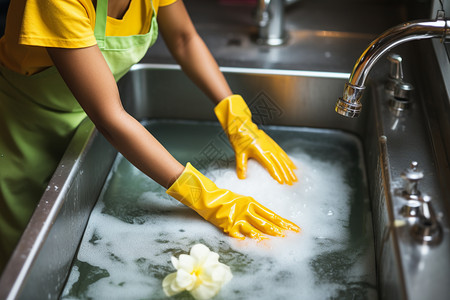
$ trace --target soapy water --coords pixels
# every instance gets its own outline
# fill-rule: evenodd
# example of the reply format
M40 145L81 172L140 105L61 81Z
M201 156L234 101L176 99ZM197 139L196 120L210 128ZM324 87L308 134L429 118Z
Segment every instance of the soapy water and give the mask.
M268 240L259 243L249 239L243 241L229 237L188 208L166 194L164 189L149 179L119 155L98 202L91 214L89 222L61 299L166 299L161 286L164 277L174 271L169 257L187 253L195 243L202 243L221 256L219 261L230 266L234 278L213 299L377 299L371 220L361 157L355 160L347 148L353 146L353 152L359 152L357 141L341 133L328 139L330 133L306 132L283 132L278 128L270 135L279 137L280 143L298 167L296 171L299 181L291 186L278 184L265 169L253 160L249 160L246 180L238 180L233 166L207 168L201 171L215 181L216 185L253 198L283 217L292 221L301 227L301 233L288 232L285 238L272 237ZM178 299L192 299L186 291L171 298ZM205 140L211 139L206 133ZM345 142L334 142L341 139Z

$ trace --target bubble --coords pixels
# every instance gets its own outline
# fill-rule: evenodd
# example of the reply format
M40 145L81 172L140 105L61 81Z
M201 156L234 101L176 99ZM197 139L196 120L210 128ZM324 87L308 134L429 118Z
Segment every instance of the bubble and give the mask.
M217 186L244 195L250 196L283 217L287 218L302 228L301 233L288 232L286 238L275 238L259 243L247 239L242 241L228 237L193 211L166 195L164 189L138 172L122 158L113 167L114 172L92 213L70 278L61 299L165 299L161 286L163 277L174 271L169 257L187 253L195 243L202 243L220 255L220 261L231 267L233 278L214 299L302 299L353 298L376 299L373 247L370 240L352 236L349 229L349 218L352 210L349 201L354 189L346 182L346 164L318 158L299 149L288 153L298 167L296 171L299 181L291 186L278 184L265 169L253 160L248 161L247 180L239 180L233 167L206 171L205 176L214 178ZM132 176L135 186L121 183ZM371 232L370 221L358 226L368 226L367 232ZM350 243L354 238L362 240L361 244Z

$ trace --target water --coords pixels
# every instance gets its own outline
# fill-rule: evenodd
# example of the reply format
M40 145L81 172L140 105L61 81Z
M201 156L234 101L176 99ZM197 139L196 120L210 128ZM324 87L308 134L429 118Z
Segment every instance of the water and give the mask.
M226 236L191 210L165 194L165 190L144 175L119 155L97 204L92 213L61 299L165 299L161 284L164 277L175 271L170 262L170 257L186 253L195 243L203 243L220 255L220 261L230 266L234 277L214 299L377 299L371 218L361 152L358 140L350 135L337 131L303 129L269 128L265 129L286 151L297 165L299 182L292 186L280 185L256 162L250 160L247 180L238 180L234 168L234 155L220 127L215 124L186 122L157 121L145 125L182 164L189 161L222 188L253 197L280 215L298 224L302 229L301 234L291 233L285 238L275 238L259 243L249 240L241 241ZM191 299L189 293L183 292L173 299Z

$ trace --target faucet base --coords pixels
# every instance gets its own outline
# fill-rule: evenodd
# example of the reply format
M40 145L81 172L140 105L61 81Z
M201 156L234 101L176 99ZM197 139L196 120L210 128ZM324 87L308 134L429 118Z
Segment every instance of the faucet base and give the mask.
M285 34L281 37L260 37L260 36L255 38L256 43L259 45L276 46L280 46L286 44L289 38L288 34Z

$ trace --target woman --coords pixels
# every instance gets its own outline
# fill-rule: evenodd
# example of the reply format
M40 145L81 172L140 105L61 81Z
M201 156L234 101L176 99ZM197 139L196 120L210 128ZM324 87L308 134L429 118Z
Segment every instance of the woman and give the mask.
M116 81L141 59L156 39L159 29L169 49L187 75L216 103L215 112L236 152L237 171L239 178L245 178L247 161L250 157L258 160L278 182L291 184L297 180L293 171L295 166L279 146L251 122L251 116L243 98L233 94L206 46L196 32L181 0L47 0L12 0L9 8L5 33L0 42L0 191L1 269L12 252L75 129L87 115L103 135L132 163L144 173L168 189L167 193L196 211L204 218L233 237L263 239L265 234L282 236L284 230L300 231L296 225L278 216L252 199L220 188L189 164L185 167L172 157L158 141L138 122L123 110Z

